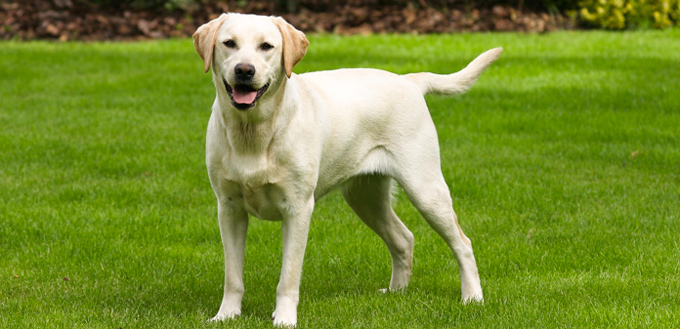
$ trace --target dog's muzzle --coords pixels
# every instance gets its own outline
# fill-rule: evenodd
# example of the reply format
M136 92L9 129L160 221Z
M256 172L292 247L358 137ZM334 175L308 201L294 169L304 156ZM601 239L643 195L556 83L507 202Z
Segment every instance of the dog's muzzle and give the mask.
M269 84L265 84L262 88L256 89L249 85L243 84L238 84L232 87L227 82L223 77L223 81L226 90L230 97L234 107L240 110L246 110L254 107L258 99L268 90Z

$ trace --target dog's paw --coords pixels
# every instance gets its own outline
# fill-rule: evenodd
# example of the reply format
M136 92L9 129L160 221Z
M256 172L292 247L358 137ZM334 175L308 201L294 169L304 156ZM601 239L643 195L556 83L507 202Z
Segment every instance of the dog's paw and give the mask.
M240 296L237 296L237 298L228 298L232 296L228 295L223 298L223 299L218 312L214 317L209 320L209 322L217 322L236 318L241 315L241 309Z
M384 294L393 293L405 293L407 289L406 285L402 287L394 288L386 288L380 289L377 291Z
M227 320L234 319L240 316L240 312L219 312L217 315L207 321L210 322L219 322Z
M287 316L284 315L285 312L280 312L278 313L282 313L277 316L277 311L276 311L272 313L272 318L274 326L279 327L288 328L292 328L296 327L297 318L296 314L290 316L290 314Z
M471 304L484 304L484 299L482 294L480 292L479 294L475 294L468 296L463 297L462 299L462 303L466 305Z

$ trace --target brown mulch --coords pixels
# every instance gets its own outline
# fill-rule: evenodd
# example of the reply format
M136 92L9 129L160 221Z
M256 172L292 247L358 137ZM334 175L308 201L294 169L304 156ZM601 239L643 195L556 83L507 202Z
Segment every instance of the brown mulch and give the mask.
M70 40L125 40L182 37L191 36L197 27L224 12L242 12L282 16L299 29L308 32L350 34L393 33L444 33L468 31L510 31L545 32L572 27L569 19L563 16L521 11L508 6L495 6L491 8L455 9L438 9L433 7L408 5L376 6L342 5L320 11L312 11L302 8L293 14L278 12L272 1L248 1L246 6L238 7L233 1L213 2L180 10L137 10L129 8L106 8L89 5L73 0L0 0L0 40L16 39L23 40L37 39Z

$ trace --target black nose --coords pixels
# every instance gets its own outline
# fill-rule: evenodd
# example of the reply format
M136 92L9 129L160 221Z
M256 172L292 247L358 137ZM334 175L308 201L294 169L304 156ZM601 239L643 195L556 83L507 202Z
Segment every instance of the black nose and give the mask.
M236 77L241 80L251 80L255 73L255 67L251 64L247 64L241 63L236 65L234 70L235 70Z

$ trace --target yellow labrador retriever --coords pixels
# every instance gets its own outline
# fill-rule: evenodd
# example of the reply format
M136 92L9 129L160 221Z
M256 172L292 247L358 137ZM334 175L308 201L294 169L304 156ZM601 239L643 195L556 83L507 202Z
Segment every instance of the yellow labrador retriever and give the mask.
M502 51L500 47L483 53L461 71L447 75L420 73L401 75L374 69L344 69L295 75L291 70L305 55L309 43L305 35L281 18L238 14L223 14L198 28L193 37L196 50L204 62L204 71L209 72L211 65L216 94L207 131L206 160L210 181L217 198L219 223L225 258L225 282L222 302L214 321L240 316L244 287L242 279L245 244L249 215L268 220L282 221L283 258L273 320L277 326L296 326L302 267L312 212L316 201L333 189L340 189L345 200L363 222L383 239L391 255L393 266L389 291L406 288L411 274L414 237L393 211L390 198L393 179L401 185L411 201L431 226L446 242L455 255L460 271L463 302L484 300L472 245L458 224L447 185L441 171L437 134L423 95L431 93L452 94L465 92Z

